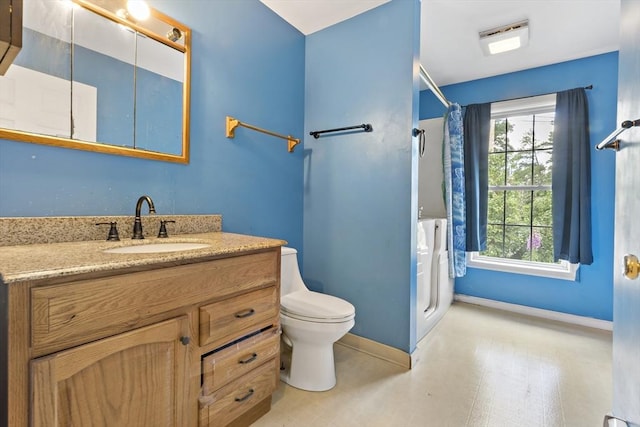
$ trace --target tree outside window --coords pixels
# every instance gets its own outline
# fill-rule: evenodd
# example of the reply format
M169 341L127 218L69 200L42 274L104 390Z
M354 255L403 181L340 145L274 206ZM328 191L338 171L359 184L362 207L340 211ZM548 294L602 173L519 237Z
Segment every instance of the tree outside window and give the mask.
M554 110L533 114L509 116L494 118L489 153L489 169L487 247L480 255L514 260L553 263L552 214L551 173Z

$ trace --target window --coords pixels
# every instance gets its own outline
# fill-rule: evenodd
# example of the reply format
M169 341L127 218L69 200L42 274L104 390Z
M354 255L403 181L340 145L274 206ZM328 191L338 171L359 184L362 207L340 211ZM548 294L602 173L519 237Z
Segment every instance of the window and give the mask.
M555 95L542 96L492 104L492 122L489 147L488 174L488 188L487 247L485 251L470 255L469 266L530 274L573 279L576 269L565 262L553 263L552 203L552 151L555 108Z

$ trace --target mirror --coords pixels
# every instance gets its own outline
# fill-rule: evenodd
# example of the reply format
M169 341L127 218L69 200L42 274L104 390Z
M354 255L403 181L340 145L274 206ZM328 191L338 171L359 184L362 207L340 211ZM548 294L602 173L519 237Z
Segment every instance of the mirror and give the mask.
M190 33L188 28L153 9L148 20L138 22L128 15L124 0L24 0L23 33L23 48L5 75L0 77L0 138L106 153L184 163L189 163L189 109Z

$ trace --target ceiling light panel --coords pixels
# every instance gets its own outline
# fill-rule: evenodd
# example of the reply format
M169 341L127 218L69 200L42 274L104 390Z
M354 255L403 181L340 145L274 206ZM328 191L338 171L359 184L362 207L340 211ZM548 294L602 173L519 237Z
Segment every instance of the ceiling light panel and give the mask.
M529 31L528 20L523 20L515 23L500 27L480 32L479 37L480 44L484 54L488 56L505 52L521 48L528 45L529 37Z

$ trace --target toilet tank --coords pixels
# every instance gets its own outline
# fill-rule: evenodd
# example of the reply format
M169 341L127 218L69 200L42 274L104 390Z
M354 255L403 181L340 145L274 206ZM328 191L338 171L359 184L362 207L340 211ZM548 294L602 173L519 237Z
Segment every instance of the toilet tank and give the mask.
M294 292L302 290L308 290L304 284L300 274L297 259L297 250L289 247L281 247L281 296Z

